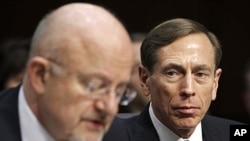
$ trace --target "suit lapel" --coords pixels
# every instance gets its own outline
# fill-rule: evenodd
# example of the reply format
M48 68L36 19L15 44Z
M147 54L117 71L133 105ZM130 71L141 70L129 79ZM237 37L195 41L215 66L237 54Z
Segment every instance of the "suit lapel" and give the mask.
M217 127L217 125L213 125L213 123L214 122L210 121L209 116L205 116L201 123L202 125L202 131L203 137L203 141L222 141L221 138L220 128L219 130Z
M154 127L149 114L149 103L148 105L140 115L139 114L138 121L133 121L136 122L135 125L135 139L132 140L139 141L159 141L159 138L157 133Z
M18 110L18 93L20 86L19 87L11 89L8 90L1 93L0 96L0 132L1 130L0 136L0 140L19 141L21 141L20 128Z

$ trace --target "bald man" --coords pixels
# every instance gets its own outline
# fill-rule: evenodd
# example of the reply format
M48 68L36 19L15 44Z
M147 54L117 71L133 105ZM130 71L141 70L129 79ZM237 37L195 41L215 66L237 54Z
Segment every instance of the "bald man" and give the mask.
M0 93L0 140L5 141L100 141L108 129L114 117L118 110L118 105L121 101L122 97L127 92L127 84L129 81L133 63L133 54L131 41L129 36L123 25L109 12L105 9L99 6L85 3L72 3L63 6L55 10L44 18L39 24L32 39L30 56L28 62L26 72L24 76L22 84L15 88Z

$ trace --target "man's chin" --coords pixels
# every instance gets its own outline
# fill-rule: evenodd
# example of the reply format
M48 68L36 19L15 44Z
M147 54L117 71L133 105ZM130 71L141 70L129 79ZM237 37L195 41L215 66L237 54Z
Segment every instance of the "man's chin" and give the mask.
M83 133L79 135L74 135L70 137L68 141L102 141L102 139L104 135L104 133L90 133L86 132L84 133Z
M199 122L197 119L193 118L189 117L191 118L183 118L179 119L174 123L176 127L178 127L180 129L184 129L195 128Z

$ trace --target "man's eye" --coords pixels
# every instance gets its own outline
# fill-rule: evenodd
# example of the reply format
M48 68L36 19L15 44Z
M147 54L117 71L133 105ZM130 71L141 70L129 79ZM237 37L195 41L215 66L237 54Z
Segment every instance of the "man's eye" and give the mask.
M88 88L89 92L93 92L98 90L100 87L101 86L95 85L89 85Z
M199 77L202 77L206 74L202 73L197 73L198 78Z
M209 75L207 73L199 72L200 73L196 73L196 77L197 76L201 78L203 78Z
M174 76L178 74L176 71L168 71L166 74L169 76Z
M91 79L91 80L87 82L86 87L87 85L87 91L90 92L95 92L106 88L106 84L101 80L97 79Z

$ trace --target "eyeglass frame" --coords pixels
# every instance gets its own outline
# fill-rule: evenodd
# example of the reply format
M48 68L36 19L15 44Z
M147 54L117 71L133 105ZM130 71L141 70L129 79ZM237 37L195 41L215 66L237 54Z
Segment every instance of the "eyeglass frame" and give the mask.
M85 90L86 94L90 95L92 98L97 99L101 99L105 94L109 94L110 93L112 88L108 82L98 77L93 77L85 80ZM136 90L135 90L131 88L127 86L129 85L120 85L113 91L115 91L116 97L119 101L119 105L126 106L132 101L133 101L137 94ZM50 62L50 64L54 64L53 65L64 69L62 65L53 59L52 58L48 58L42 57ZM98 82L99 84L97 85L92 83L96 83L93 81L100 81ZM121 89L123 90L120 90ZM118 91L119 90L121 91Z

